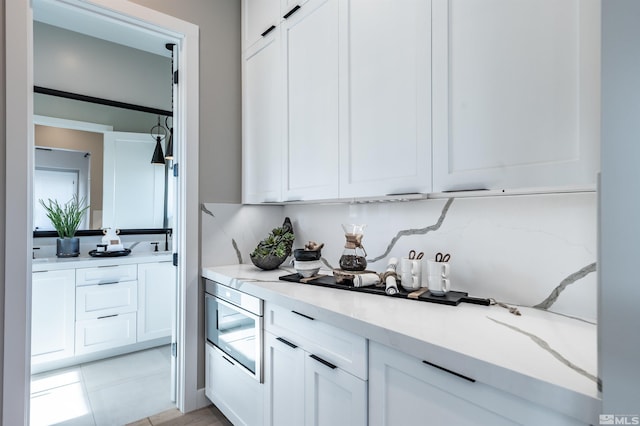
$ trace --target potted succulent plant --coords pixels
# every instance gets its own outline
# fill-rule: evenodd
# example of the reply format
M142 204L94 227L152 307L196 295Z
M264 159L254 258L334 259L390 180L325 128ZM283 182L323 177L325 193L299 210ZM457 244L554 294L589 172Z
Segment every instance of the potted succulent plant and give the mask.
M76 195L65 204L61 204L56 200L48 199L47 203L43 199L38 200L45 210L47 215L57 232L59 237L56 242L57 247L56 254L59 257L76 257L80 254L79 247L79 239L75 235L86 211L90 207L86 203L85 198L80 199Z
M268 236L260 242L250 255L250 257L254 265L264 270L269 270L274 269L281 265L284 261L291 253L291 248L295 238L292 225L288 216L281 227L274 228Z

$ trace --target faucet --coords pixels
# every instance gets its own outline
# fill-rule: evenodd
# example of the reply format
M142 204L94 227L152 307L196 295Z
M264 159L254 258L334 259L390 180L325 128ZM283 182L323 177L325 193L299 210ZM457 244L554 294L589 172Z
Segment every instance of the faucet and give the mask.
M170 229L166 229L165 234L165 251L167 251L169 250L168 245L168 239L172 234L172 229L168 228Z

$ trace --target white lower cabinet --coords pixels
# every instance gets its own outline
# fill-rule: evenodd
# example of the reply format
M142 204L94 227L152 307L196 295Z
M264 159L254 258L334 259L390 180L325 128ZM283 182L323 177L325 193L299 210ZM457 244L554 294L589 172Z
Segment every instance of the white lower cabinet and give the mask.
M384 425L388 426L435 425L449 424L458 426L469 425L577 425L581 423L576 420L535 404L531 402L468 378L459 377L453 373L427 364L422 360L374 342L370 342L369 351L369 424L373 426ZM440 366L447 369L453 366Z
M94 319L82 320L76 322L75 338L76 342L75 347L75 354L79 355L136 343L136 314L134 313L106 315Z
M286 425L311 425L315 426L332 425L367 426L367 349L366 339L314 319L306 315L269 304L265 310L265 352L264 367L266 392L265 397L265 424L273 426Z
M165 262L138 264L138 300L137 323L137 341L144 341L171 336L171 329L172 317L175 312L175 297L176 271L171 261Z
M305 425L314 426L349 425L351 426L367 425L367 382L336 367L321 359L312 358L310 353L305 358L305 402L304 406L305 412Z
M235 426L245 425L252 426L259 426L263 424L263 385L236 365L234 361L207 342L206 347L205 374L205 394Z
M265 332L264 368L266 392L265 405L265 425L304 425L305 383L305 374L304 370L305 356L305 351L301 348L290 342L281 338L277 338L269 332Z
M32 322L31 343L32 363L36 364L66 358L74 355L75 293L75 270L62 270L60 271L53 271L33 272L32 277Z

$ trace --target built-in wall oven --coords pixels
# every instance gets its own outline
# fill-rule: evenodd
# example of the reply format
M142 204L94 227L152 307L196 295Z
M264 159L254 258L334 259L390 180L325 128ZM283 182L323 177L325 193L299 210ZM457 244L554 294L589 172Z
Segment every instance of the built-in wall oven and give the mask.
M263 344L263 300L208 279L205 282L205 331L207 343L222 353L223 357L232 364L237 365L261 383L263 379L262 370Z

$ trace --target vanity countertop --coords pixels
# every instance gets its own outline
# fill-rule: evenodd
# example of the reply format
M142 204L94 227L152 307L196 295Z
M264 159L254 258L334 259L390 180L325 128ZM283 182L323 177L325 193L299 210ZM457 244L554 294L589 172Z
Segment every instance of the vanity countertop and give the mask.
M32 261L32 272L34 272L94 267L99 266L119 265L172 261L172 252L160 251L158 252L142 252L138 253L134 252L126 256L112 257L92 257L87 254L83 254L77 257L67 258L50 257L46 258L37 258Z
M517 316L498 306L484 306L461 303L457 307L281 281L277 278L294 272L287 268L264 272L251 264L203 267L202 276L251 294L269 302L298 311L414 356L451 369L494 387L580 419L587 423L593 423L601 410L597 386L597 327L594 323L564 316L538 309L518 307L522 315Z

